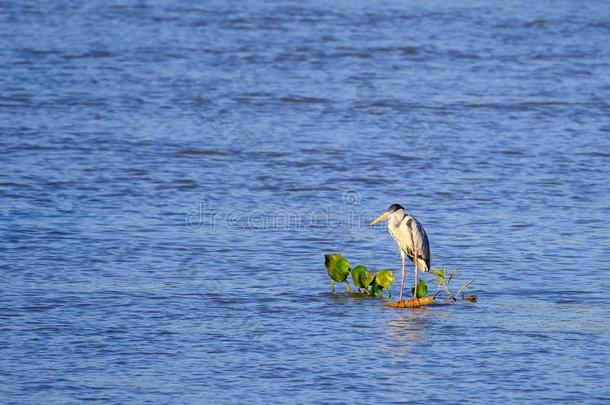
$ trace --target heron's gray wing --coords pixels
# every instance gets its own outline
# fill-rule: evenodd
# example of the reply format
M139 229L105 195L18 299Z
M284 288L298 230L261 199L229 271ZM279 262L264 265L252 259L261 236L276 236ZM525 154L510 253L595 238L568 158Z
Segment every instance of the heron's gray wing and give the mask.
M430 270L431 255L428 238L424 228L415 217L408 215L403 222L404 226L409 229L412 240L410 255L412 258L414 255L414 251L417 251L419 260L417 266L425 264L425 272Z

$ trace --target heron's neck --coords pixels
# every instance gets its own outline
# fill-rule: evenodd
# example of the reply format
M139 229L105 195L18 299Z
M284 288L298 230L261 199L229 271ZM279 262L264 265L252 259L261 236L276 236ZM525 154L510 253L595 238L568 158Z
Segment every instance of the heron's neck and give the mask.
M393 228L399 227L401 223L405 216L404 211L402 210L398 210L391 215L388 221L388 228L392 227Z

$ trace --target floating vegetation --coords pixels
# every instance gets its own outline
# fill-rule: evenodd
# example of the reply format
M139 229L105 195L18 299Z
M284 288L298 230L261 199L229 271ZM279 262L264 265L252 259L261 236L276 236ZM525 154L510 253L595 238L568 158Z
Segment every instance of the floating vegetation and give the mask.
M331 291L335 292L334 285L335 282L347 282L346 292L351 293L351 288L347 279L350 272L350 266L349 261L339 254L325 254L325 264L328 274L331 279Z
M351 287L347 276L351 274L353 282L359 293L369 296L382 295L384 290L388 291L388 296L390 296L389 288L395 280L395 275L391 270L385 269L381 270L376 273L371 272L364 265L359 265L352 269L347 259L340 254L335 253L325 255L325 264L327 272L331 280L331 292L335 292L335 282L346 282L346 293L351 293Z
M365 265L358 265L352 269L349 261L339 253L325 254L325 266L328 274L331 279L331 292L335 292L335 283L346 283L346 293L353 297L368 297L383 296L383 291L387 291L389 297L391 297L390 287L396 279L394 272L389 269L383 269L374 274ZM431 274L437 278L433 279L439 289L433 296L428 296L428 284L424 279L419 280L416 289L416 296L405 300L386 304L386 306L397 308L418 308L435 302L438 295L442 292L446 292L446 297L442 304L457 302L459 297L464 301L476 302L478 296L474 295L465 296L464 291L471 286L474 280L464 283L454 295L449 287L459 269L453 270L447 274L445 267L431 269ZM348 279L350 274L354 285L359 290L353 293ZM411 287L412 295L415 289Z
M452 300L453 302L457 302L457 297L461 295L462 299L468 301L475 302L477 298L476 295L470 295L464 298L464 291L471 286L474 280L468 282L463 284L457 292L456 294L453 294L450 289L450 284L459 270L460 269L456 269L450 272L448 276L445 267L435 268L430 272L437 277L435 281L437 285L445 291L447 295L445 302Z
M386 306L397 308L419 308L423 306L427 305L435 301L436 295L432 296L417 298L413 297L402 301L397 301L393 303L386 304Z
M428 291L428 289L427 284L425 280L420 279L418 282L417 291L417 298L421 298L425 297ZM415 288L411 288L411 292L413 295L414 289Z

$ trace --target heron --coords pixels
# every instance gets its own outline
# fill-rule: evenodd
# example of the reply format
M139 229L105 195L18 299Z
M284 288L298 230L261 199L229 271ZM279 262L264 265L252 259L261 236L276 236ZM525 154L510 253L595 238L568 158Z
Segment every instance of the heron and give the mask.
M388 209L372 221L370 225L376 224L382 221L387 221L388 231L397 243L402 260L402 277L399 297L399 301L402 301L406 270L405 255L414 263L414 277L415 281L414 294L414 299L417 300L418 270L420 269L425 272L430 271L430 264L431 256L428 238L425 229L415 217L405 212L404 208L399 204L391 204Z

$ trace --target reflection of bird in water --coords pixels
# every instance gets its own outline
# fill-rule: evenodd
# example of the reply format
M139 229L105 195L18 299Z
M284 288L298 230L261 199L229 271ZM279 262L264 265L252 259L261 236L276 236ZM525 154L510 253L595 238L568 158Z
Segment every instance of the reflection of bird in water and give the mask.
M404 313L400 316L387 322L388 327L386 331L388 339L383 339L383 350L393 354L401 356L408 353L414 352L420 341L425 340L423 334L425 334L429 323L430 311L417 311L410 313L407 317ZM424 359L415 359L411 357L411 361L424 361Z
M373 225L381 221L387 221L388 231L396 242L399 248L402 261L402 277L400 289L399 301L402 301L402 297L406 270L405 263L405 256L408 256L410 260L414 263L414 275L415 279L414 296L417 300L418 268L425 272L430 271L430 249L427 235L423 226L419 223L415 217L405 213L404 208L398 204L392 204L386 211L372 221L369 225Z

